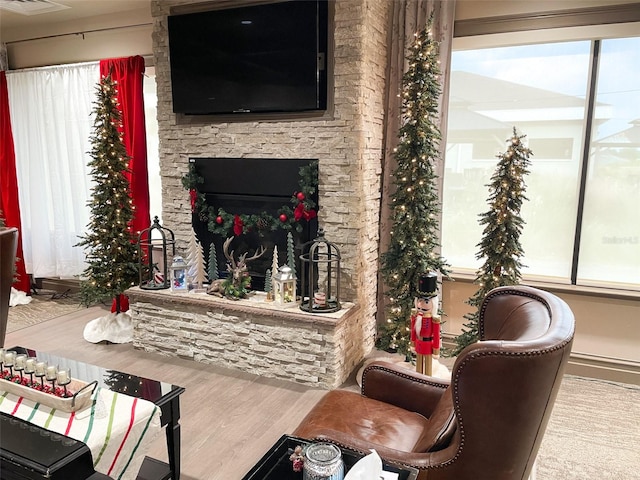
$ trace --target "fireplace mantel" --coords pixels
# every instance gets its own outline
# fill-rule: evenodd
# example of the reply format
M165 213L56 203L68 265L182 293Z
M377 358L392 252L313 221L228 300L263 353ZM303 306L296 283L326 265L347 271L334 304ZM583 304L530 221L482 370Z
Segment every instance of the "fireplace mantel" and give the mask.
M282 306L266 301L260 293L251 299L235 301L201 293L173 293L169 290L145 290L135 287L127 290L134 326L134 347L147 351L235 369L262 376L282 379L312 386L331 389L340 386L362 360L362 349L352 344L352 339L357 337L353 330L359 328L356 320L359 309L357 305L344 304L342 310L328 314L312 314L301 311L297 305Z

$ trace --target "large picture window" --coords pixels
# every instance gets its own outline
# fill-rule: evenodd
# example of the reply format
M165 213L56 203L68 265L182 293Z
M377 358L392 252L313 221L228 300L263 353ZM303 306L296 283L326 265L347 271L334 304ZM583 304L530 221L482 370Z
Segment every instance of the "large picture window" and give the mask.
M521 239L525 251L523 275L564 283L629 288L640 288L640 37L591 41L587 40L454 51L452 57L448 128L445 161L442 233L443 254L456 271L474 271L482 264L475 257L482 234L477 215L487 210L488 183L514 126L525 135L533 152L530 174L526 177L528 201L523 205L522 216L526 223Z

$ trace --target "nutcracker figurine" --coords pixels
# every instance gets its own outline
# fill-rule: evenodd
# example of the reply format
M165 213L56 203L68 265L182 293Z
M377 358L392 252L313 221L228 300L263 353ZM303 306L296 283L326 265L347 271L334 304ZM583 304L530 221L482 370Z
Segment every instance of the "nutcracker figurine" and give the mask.
M432 358L439 358L440 350L440 318L438 314L437 277L435 274L422 275L419 279L418 291L420 292L420 296L415 299L415 307L412 311L411 320L411 340L414 345L416 356L416 371L428 375L432 375Z

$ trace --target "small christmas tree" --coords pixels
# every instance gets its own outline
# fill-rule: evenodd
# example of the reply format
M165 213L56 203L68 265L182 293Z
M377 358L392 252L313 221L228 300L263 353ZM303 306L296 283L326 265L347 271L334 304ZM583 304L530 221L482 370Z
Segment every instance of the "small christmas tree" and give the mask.
M134 215L130 193L130 184L124 173L128 170L129 159L119 131L121 124L121 118L116 97L116 84L109 75L102 78L96 89L98 98L94 104L94 128L91 138L92 148L90 152L91 159L88 164L93 178L92 198L89 202L91 217L87 233L77 245L87 248L86 260L88 264L82 275L86 279L81 282L81 302L88 306L94 303L116 300L116 313L123 311L120 302L122 293L139 280L137 238L129 228Z
M217 254L214 242L211 242L209 250L208 269L208 277L211 282L215 280L219 279L219 276L217 260Z
M268 294L272 292L272 274L271 269L267 269L265 273L264 290Z
M274 246L274 247L272 259L272 265L271 269L272 271L272 275L274 275L279 269L279 265L278 254L277 245Z
M192 228L189 240L187 252L187 257L186 261L189 266L189 271L188 275L190 283L192 283L194 287L200 289L206 281L207 279L205 268L204 254L202 246L199 241L198 241L194 230Z
M292 233L288 231L287 236L287 264L291 269L293 274L296 275L295 247Z
M480 215L479 224L485 225L479 251L476 255L477 259L484 259L484 263L478 272L474 283L480 287L466 303L477 310L464 316L467 321L464 325L462 333L456 337L456 349L452 355L457 355L467 346L478 341L479 307L488 292L497 287L514 285L518 284L521 278L520 268L522 267L520 260L524 254L519 240L524 223L520 215L521 206L526 198L524 194L526 187L523 177L528 174L529 158L533 153L521 142L525 135L518 135L514 126L512 137L507 140L508 148L505 153L498 155L499 161L489 185L490 194L488 200L490 207L489 211Z
M386 317L388 322L381 326L377 346L385 350L395 350L407 356L411 354L410 327L410 317L415 298L419 296L418 278L432 271L448 277L447 265L439 253L439 203L435 166L440 157L439 142L441 138L438 126L438 102L441 92L438 62L438 44L431 37L432 18L425 29L416 36L415 43L408 57L409 68L403 78L402 99L403 122L399 132L399 143L395 153L397 164L393 177L396 189L392 196L392 228L389 249L382 256L382 272L389 302Z

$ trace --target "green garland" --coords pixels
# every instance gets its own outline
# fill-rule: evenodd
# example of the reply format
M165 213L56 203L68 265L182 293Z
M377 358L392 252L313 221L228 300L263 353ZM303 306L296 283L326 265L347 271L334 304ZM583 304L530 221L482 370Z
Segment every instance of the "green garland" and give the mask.
M318 178L318 162L314 161L309 164L299 168L299 191L293 192L290 202L294 207L284 205L278 209L277 218L265 212L251 215L232 213L220 208L216 211L213 207L207 204L205 194L199 191L199 187L205 181L197 172L194 164L189 164L189 171L182 179L183 186L190 194L192 213L197 213L199 220L206 223L209 231L224 237L232 234L237 236L249 231L256 231L261 237L269 232L281 229L289 231L295 228L296 232L301 232L303 228L303 223L316 217L316 204L312 199L312 195L317 192Z

